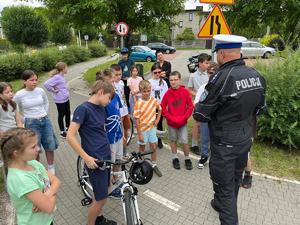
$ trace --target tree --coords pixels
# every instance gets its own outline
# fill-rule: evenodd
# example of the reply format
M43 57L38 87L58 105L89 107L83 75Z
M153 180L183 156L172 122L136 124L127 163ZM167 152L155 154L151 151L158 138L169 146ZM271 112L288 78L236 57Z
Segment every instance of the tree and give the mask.
M123 21L129 25L130 33L137 31L140 29L151 29L158 21L171 21L172 16L176 15L183 10L183 4L186 0L169 0L157 2L156 0L142 0L144 1L136 0L112 0L108 1L104 0L87 0L83 1L63 0L40 0L48 7L51 9L55 9L56 14L59 13L63 15L65 19L72 23L75 28L77 28L83 25L88 24L94 25L98 27L106 25L109 30L118 22Z
M194 40L195 38L195 36L192 30L192 28L185 28L183 32L182 33L177 35L176 39L180 41L185 40Z
M49 33L46 19L42 16L36 14L32 8L23 6L19 7L13 6L4 8L2 12L1 23L5 34L7 38L11 43L16 44L23 44L31 46L38 46L42 44L47 41Z
M300 23L299 19L300 11L300 0L279 0L275 1L269 0L237 0L235 5L229 6L224 7L228 10L225 12L228 23L234 33L239 33L237 34L245 35L250 38L253 37L262 37L266 32L268 25L271 29L271 32L276 33L283 37L287 43L293 43L299 39L300 29Z
M60 24L55 24L51 30L50 40L56 44L68 44L70 43L72 39L72 35L70 27L68 25Z

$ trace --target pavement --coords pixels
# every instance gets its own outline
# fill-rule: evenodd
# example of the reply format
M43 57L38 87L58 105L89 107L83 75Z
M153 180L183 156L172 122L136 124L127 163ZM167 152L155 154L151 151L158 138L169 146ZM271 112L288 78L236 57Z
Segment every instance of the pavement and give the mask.
M184 159L180 154L181 170L176 170L172 168L171 159L171 153L166 143L166 148L158 149L158 165L163 175L161 178L154 175L152 181L146 185L142 186L137 185L139 191L138 196L138 202L142 220L145 225L216 225L220 224L217 213L210 207L210 201L213 197L212 184L209 175L208 166L201 170L197 169L197 156L192 157L194 169L190 171L186 170L183 163ZM293 225L300 224L300 185L292 182L281 182L259 176L254 176L252 188L248 190L241 188L239 193L238 206L240 225ZM59 139L60 144L58 149L55 154L56 174L62 182L62 185L58 195L54 224L61 225L81 225L86 224L87 207L82 207L80 202L83 197L81 190L77 182L76 162L77 156L64 139ZM69 72L66 78L69 83L71 108L72 112L78 105L87 100L88 92L86 84L80 77L87 69L111 59L108 56L91 61L77 64L69 67ZM186 65L188 57L200 51L179 51L174 55L169 55L172 65L172 70L177 70L181 72L183 77L183 81L186 85L188 78L188 73ZM103 213L107 218L115 220L120 224L125 224L121 201L110 199L104 209ZM51 96L49 96L50 108L49 115L52 120L57 134L59 133L56 108ZM135 139L133 139L128 149L136 151L139 149ZM45 162L45 158L42 154L42 162Z

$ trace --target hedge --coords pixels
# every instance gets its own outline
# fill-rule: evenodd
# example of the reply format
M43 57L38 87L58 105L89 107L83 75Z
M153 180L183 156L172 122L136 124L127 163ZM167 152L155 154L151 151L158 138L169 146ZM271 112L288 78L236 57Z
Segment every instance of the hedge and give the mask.
M93 57L100 57L106 55L107 51L107 49L105 45L97 43L92 43L88 45L89 50L90 50L92 58Z
M289 55L287 59L272 59L278 61L269 61L269 63L257 63L255 67L265 78L267 82L266 103L267 101L268 110L266 114L260 116L259 121L259 129L258 136L264 140L269 140L275 143L286 146L290 149L299 149L300 145L300 88L299 90L300 82L300 48L299 50Z
M74 46L70 46L62 51L57 48L48 48L40 50L35 52L27 53L13 53L5 55L0 58L0 80L7 81L15 80L20 78L22 72L27 69L31 69L37 72L48 71L52 70L57 62L62 61L66 62L68 65L89 60L91 56L95 55L92 50L87 49L83 47ZM101 50L102 52L105 50Z

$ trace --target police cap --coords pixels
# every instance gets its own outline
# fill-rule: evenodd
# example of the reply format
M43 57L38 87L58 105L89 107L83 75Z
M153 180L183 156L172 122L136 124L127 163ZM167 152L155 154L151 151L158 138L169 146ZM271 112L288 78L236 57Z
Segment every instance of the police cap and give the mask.
M214 49L213 52L215 52L219 49L226 49L241 48L243 42L247 41L247 38L246 38L242 36L232 35L220 34L218 35L214 35L213 38L214 39L216 44Z

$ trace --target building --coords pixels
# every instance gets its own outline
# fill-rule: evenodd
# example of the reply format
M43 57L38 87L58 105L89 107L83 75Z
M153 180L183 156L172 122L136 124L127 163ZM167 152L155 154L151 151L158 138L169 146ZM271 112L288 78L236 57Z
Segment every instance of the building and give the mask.
M199 46L205 48L210 48L211 44L211 40L207 40L199 39L197 36L199 32L201 27L204 23L211 10L211 5L207 4L202 4L198 1L194 1L190 0L185 3L185 7L184 11L173 18L174 25L171 29L171 37L172 45L176 47L190 47ZM182 33L186 28L191 28L195 38L195 40L179 41L176 40L177 35Z

